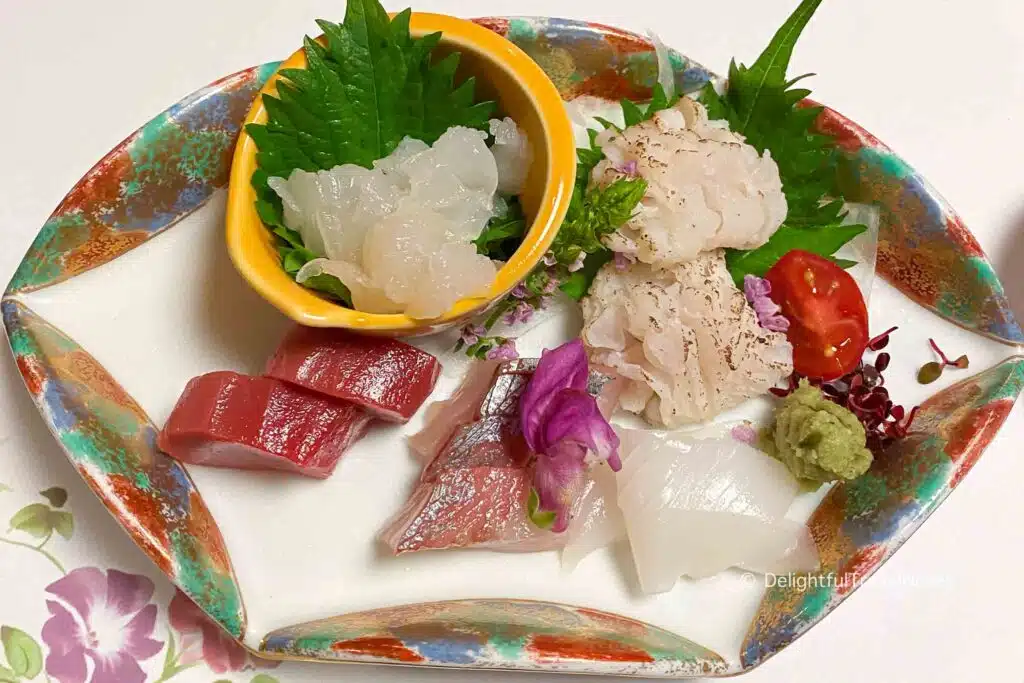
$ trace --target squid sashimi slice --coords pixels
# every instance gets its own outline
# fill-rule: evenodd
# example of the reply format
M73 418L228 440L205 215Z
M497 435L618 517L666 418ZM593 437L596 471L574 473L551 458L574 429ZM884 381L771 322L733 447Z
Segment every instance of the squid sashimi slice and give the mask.
M593 466L589 472L590 481L579 504L579 512L567 531L568 541L562 553L561 560L563 568L569 571L573 570L584 558L597 549L610 545L626 538L625 523L621 512L615 502L616 494L615 474L604 462Z
M627 517L627 529L642 591L651 594L667 592L672 589L682 574L695 579L708 578L732 566L760 573L784 574L792 572L812 571L818 567L818 556L805 525L786 519L769 522L753 517L726 513L663 509L641 526Z
M622 513L642 589L649 594L670 590L681 574L697 579L707 577L734 566L760 572L779 573L814 570L818 565L817 553L805 525L784 518L800 486L783 465L752 447L727 436L699 439L677 434L658 435L654 433L622 430L625 456L622 470L616 477L618 506Z
M358 405L380 419L396 422L405 422L416 412L432 391L440 371L440 365L434 356L398 340L379 337L363 336L337 330L296 326L286 337L266 366L265 375L317 392Z
M425 461L430 461L449 440L457 427L474 420L484 396L488 393L498 367L499 361L477 360L470 366L461 384L449 399L432 403L425 411L425 427L407 439L410 448Z
M186 387L158 438L158 448L180 461L192 464L227 468L284 470L316 478L325 478L330 475L347 448L364 434L372 418L358 406L307 391L271 378L246 376L231 372L214 372L191 379Z

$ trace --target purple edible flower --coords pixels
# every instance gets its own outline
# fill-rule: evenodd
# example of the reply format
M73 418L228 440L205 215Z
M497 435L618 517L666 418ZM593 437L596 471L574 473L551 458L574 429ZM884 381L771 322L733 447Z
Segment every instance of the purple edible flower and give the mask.
M504 321L507 325L514 325L520 323L525 323L529 321L533 314L534 310L530 304L524 301L522 301L506 314Z
M501 344L488 350L485 355L487 360L512 360L518 358L518 353L516 349L514 339L505 339Z
M769 296L771 292L771 285L767 280L753 275L747 274L744 278L744 292L747 300L755 311L759 325L766 330L778 332L784 332L788 330L789 322L780 312L780 308Z
M730 435L734 440L751 445L756 445L758 438L757 431L749 424L746 423L737 425L730 430Z
M549 267L553 266L557 264L557 260L552 252L548 251L543 257L543 261L544 265Z
M627 160L615 166L616 170L628 176L636 176L638 173L638 165L636 160Z
M621 272L626 270L636 261L630 256L620 252L614 252L614 265L617 271Z
M569 272L575 272L583 268L585 260L587 256L586 252L580 251L576 258L574 262L567 267Z
M468 324L462 328L461 335L461 342L467 346L471 346L479 341L480 337L486 334L486 330L482 325Z
M562 532L568 527L570 510L574 494L583 478L588 460L588 451L592 453L592 460L605 461L616 472L622 467L618 454L619 439L598 408L596 400L587 390L589 367L582 342L577 339L550 351L544 351L534 373L521 398L520 413L522 434L531 451L537 454L534 476L534 488L538 495L540 509L556 513L551 531Z
M529 296L529 292L526 287L524 283L520 282L511 291L511 296L518 299L523 299Z

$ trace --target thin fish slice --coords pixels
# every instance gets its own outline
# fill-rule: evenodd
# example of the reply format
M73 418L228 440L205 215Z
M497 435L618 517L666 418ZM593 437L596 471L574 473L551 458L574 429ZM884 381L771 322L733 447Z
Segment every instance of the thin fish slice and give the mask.
M358 335L338 330L296 326L285 338L275 354L267 363L265 375L359 405L379 419L395 422L406 422L416 412L432 391L440 370L440 365L434 356L398 340Z
M245 376L232 372L214 372L192 379L185 388L158 439L158 448L180 461L198 465L229 468L283 470L316 478L325 478L331 474L347 448L364 434L372 418L357 406L303 390L271 378Z
M531 454L518 428L519 400L536 367L537 359L518 359L502 363L497 369L490 386L476 411L476 420L456 427L445 445L424 469L409 500L380 533L381 540L396 554L415 551L473 547L522 552L560 548L566 543L568 536L540 529L529 520L526 505L533 479L530 462ZM596 395L608 381L607 376L592 372L589 389ZM467 389L467 396L477 394L479 377L473 377ZM447 413L439 411L437 420Z
M447 446L425 470L411 497L380 533L380 538L396 555L413 551L476 547L527 552L559 547L565 541L561 536L538 528L529 522L526 507L532 476L524 461L528 451L521 436L509 434L502 426L506 421L499 417L491 417L480 423L460 426Z
M425 427L407 439L410 449L428 463L448 441L457 427L474 420L484 396L488 393L498 367L499 361L476 360L471 364L462 383L449 399L432 403L427 407L425 415Z

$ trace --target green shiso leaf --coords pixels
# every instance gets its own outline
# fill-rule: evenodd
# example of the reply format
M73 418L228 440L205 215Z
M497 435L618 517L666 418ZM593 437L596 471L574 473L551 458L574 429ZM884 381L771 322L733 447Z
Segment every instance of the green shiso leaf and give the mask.
M760 153L769 152L778 166L789 210L785 222L769 243L750 252L736 251L729 252L729 268L738 284L747 273L761 275L788 250L799 248L829 257L844 244L865 230L864 226L841 225L844 215L837 183L837 157L834 140L829 136L813 132L813 125L823 108L799 104L811 93L808 89L792 87L807 75L789 80L786 75L795 44L822 0L804 0L776 33L767 48L750 67L732 61L726 91L720 95L709 82L700 96L712 119L726 119L733 131L742 134Z
M750 274L762 277L785 254L795 249L807 251L826 257L831 256L843 245L866 230L862 225L842 225L837 223L823 226L799 227L785 225L776 232L765 245L753 250L727 250L726 257L728 267L738 286L742 286L743 275Z
M284 225L281 200L266 184L269 177L288 178L295 169L313 172L351 163L371 169L374 161L388 156L406 135L433 144L451 125L485 129L496 105L491 101L476 102L474 78L455 83L460 56L454 52L441 59L432 58L441 36L437 33L414 39L409 30L410 9L391 18L377 0L348 0L344 23L316 22L325 35L326 46L307 37L303 43L309 68L282 70L277 95L263 95L268 117L266 124L250 124L245 129L257 144L257 168L251 180L257 194L256 209L262 221L280 239L283 268L293 276L300 266L317 255L305 249L300 234ZM334 276L320 275L303 284L350 305L348 291Z
M508 209L504 215L495 217L490 220L480 235L474 240L478 253L498 260L508 260L518 247L521 242L526 230L526 219L518 198L511 198L509 202Z

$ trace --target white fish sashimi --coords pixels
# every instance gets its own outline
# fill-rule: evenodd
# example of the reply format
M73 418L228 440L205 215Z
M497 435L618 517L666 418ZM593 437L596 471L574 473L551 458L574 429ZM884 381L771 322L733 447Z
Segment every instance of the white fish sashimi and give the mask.
M708 512L666 509L659 512L643 525L641 538L637 539L637 530L627 522L630 543L643 592L650 594L667 592L673 588L682 574L694 579L709 578L730 567L735 567L758 573L784 574L811 571L818 567L818 557L805 525L786 519L768 523L754 517Z
M563 569L570 572L590 553L600 548L610 545L626 538L625 523L621 512L616 504L615 473L603 462L592 467L589 473L590 480L580 502L578 514L567 531L568 541L562 553L561 560Z
M491 152L494 156L498 173L498 192L505 195L516 195L522 191L532 158L532 153L527 136L519 129L511 118L507 117L503 120L493 119L489 122L489 129L494 139L494 144L491 148Z
M587 296L581 302L584 324L581 335L593 363L609 367L630 382L619 397L620 406L628 411L642 414L650 424L672 428L708 420L748 399L762 394L792 372L792 348L784 334L763 329L759 324L754 310L733 282L722 250L701 253L696 259L669 269L657 269L642 263L633 263L622 269L607 263L598 273Z
M623 163L635 161L638 173L648 182L646 193L635 216L622 227L604 238L607 247L648 263L663 267L680 264L707 250L724 247L751 249L761 246L774 234L786 216L787 206L777 165L768 151L761 155L740 135L732 133L724 121L709 121L704 105L684 96L674 108L663 110L649 120L622 130L606 129L595 138L606 157L593 171L593 182L605 186L624 176Z
M814 570L818 565L818 555L805 525L784 518L800 487L784 465L748 445L725 435L703 439L620 429L625 456L622 470L616 475L617 497L643 592L656 593L670 590L682 574L699 580L734 566L768 574Z
M406 137L388 157L376 161L372 170L349 164L314 173L296 169L288 178L269 178L268 183L283 201L285 225L299 232L307 249L321 257L299 272L298 283L324 273L336 276L351 290L354 309L374 313L403 313L426 320L440 315L461 298L484 295L494 280L498 267L471 244L491 219L508 207L497 191L519 192L529 166L529 142L511 118L491 121L496 143L489 149L485 131L456 126L448 130L432 145Z

